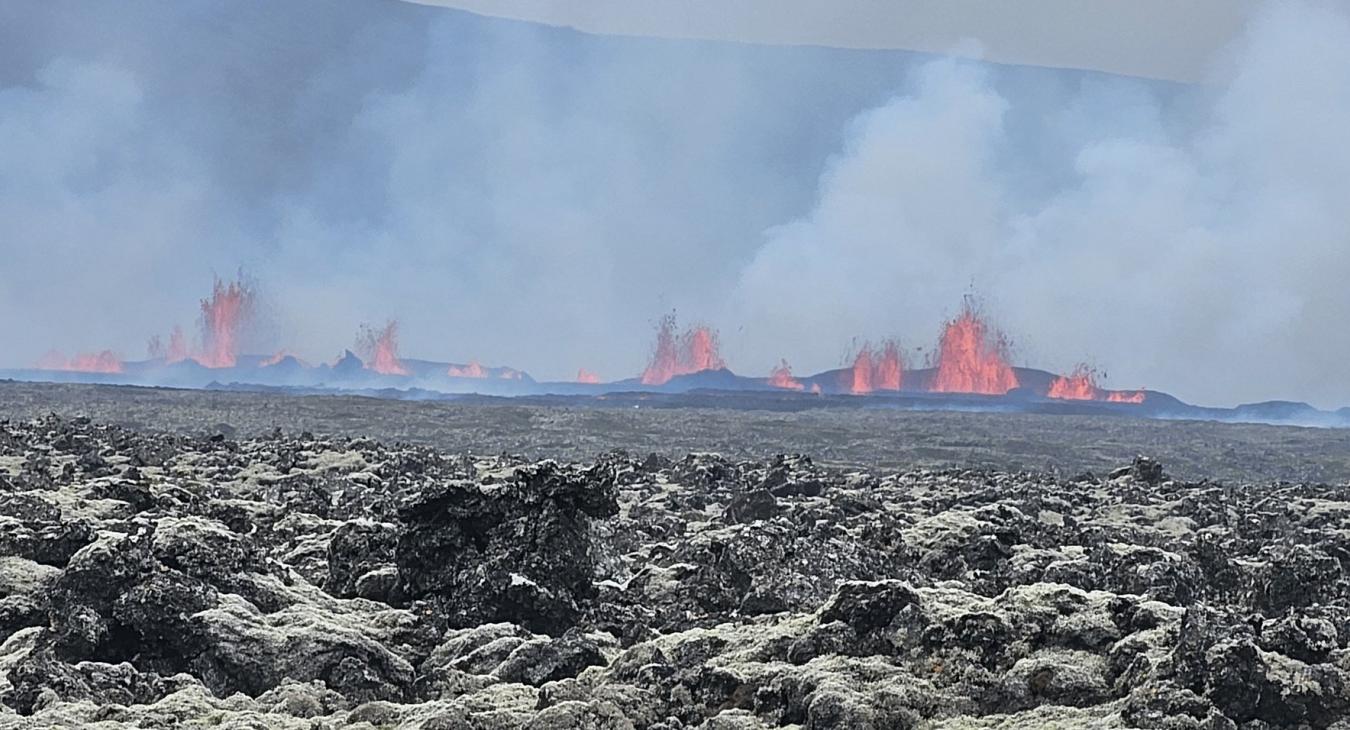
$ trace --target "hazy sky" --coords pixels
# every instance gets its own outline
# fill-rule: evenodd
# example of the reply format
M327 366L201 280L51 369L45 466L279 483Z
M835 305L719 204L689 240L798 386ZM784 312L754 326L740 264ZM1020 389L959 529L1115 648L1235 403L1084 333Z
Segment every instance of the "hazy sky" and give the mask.
M1019 362L1065 370L1086 359L1109 371L1112 386L1153 386L1205 404L1281 397L1350 405L1347 277L1350 197L1350 20L1337 3L1283 2L1259 13L1220 51L1217 30L1195 44L1211 61L1167 77L1206 79L1193 85L1092 72L983 63L912 52L600 35L390 0L124 0L10 0L0 5L0 333L3 365L28 365L49 349L112 349L141 358L148 336L192 323L213 276L245 268L261 283L271 315L261 350L285 346L310 359L329 359L353 342L358 324L399 317L404 355L518 366L541 378L569 378L582 366L614 379L639 373L662 313L718 325L731 368L761 374L784 356L802 373L839 365L854 339L897 336L908 349L926 348L972 288L1013 338ZM1053 35L1072 39L1073 20Z
M1170 80L1203 81L1213 56L1240 33L1244 22L1259 4L1254 0L1137 0L1107 3L1076 0L740 0L420 0L408 1L461 9L496 17L519 19L603 34L732 41L778 45L814 45L840 48L895 49L937 53L975 54L994 62L1092 70Z

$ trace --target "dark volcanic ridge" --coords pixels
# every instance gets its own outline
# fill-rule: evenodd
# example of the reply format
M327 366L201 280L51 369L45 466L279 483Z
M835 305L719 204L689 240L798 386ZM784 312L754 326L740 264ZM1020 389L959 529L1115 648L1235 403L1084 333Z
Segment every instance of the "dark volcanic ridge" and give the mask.
M275 433L260 439L155 434L50 417L0 427L0 727L79 727L722 728L1346 728L1350 700L1350 491L1338 485L1185 483L1145 458L1110 473L1072 476L968 470L837 471L798 455L744 462L704 453L675 459L612 453L581 463L462 456L370 440Z
M607 383L539 382L522 371L504 367L481 369L482 377L447 375L449 368L471 367L420 360L402 360L408 375L383 374L366 368L358 356L348 352L334 364L308 366L289 356L269 365L261 356L242 357L234 368L209 368L191 360L168 364L158 361L127 362L122 372L102 373L50 370L0 370L0 378L29 382L111 384L261 392L294 395L353 394L399 400L475 401L482 398L515 398L527 402L585 406L686 404L691 397L721 407L784 410L846 408L1065 414L1298 425L1320 427L1350 427L1350 407L1328 412L1302 402L1272 401L1228 407L1194 406L1160 390L1129 391L1143 396L1141 403L1054 398L1046 396L1057 374L1033 368L1012 368L1021 386L1005 394L941 393L927 390L935 371L930 368L905 371L905 382L899 391L876 390L862 397L848 392L850 369L838 369L795 379L801 390L775 388L766 378L741 376L725 368L675 376L661 385L646 385L636 378Z

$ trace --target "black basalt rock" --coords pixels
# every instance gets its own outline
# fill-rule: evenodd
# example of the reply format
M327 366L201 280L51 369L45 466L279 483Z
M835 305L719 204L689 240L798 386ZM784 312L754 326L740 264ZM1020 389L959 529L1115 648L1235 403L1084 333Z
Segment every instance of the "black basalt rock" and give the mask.
M613 514L618 509L612 479L600 469L585 471L545 462L515 469L501 479L450 483L417 496L398 513L404 527L395 549L400 591L408 599L429 599L435 602L452 625L467 626L490 622L512 622L546 634L559 635L576 621L583 603L593 595L593 565L587 521Z
M777 513L778 505L776 498L768 489L755 489L736 496L731 500L726 509L726 519L733 523L749 523L758 520L766 520L771 518Z

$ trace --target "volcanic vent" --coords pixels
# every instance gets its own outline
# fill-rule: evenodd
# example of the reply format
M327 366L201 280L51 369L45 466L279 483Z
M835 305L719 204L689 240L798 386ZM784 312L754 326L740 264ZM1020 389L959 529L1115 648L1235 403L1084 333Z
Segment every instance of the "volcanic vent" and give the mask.
M968 297L959 315L945 325L939 344L935 371L929 386L930 391L940 393L964 393L994 395L1003 395L1019 386L1019 380L1010 362L1008 342L1002 333L990 327Z
M383 375L407 376L411 373L400 360L398 352L398 321L390 319L383 327L376 329L364 324L359 330L355 348L365 362L366 368Z
M662 385L679 375L687 375L703 371L724 369L726 364L719 353L719 341L716 331L705 325L697 325L677 335L675 315L671 314L662 318L658 326L657 339L651 359L640 380L643 385Z

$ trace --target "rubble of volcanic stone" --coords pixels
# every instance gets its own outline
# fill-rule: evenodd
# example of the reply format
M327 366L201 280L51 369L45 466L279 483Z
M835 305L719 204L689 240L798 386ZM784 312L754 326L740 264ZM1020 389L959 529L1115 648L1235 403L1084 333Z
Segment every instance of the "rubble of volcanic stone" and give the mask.
M877 475L824 470L798 455L749 464L700 453L678 460L613 453L584 464L446 455L420 447L302 435L235 441L226 436L140 433L83 421L50 418L0 427L0 727L556 728L746 730L760 728L1350 728L1350 490L1326 485L1182 483L1144 458L1101 478L954 470Z

